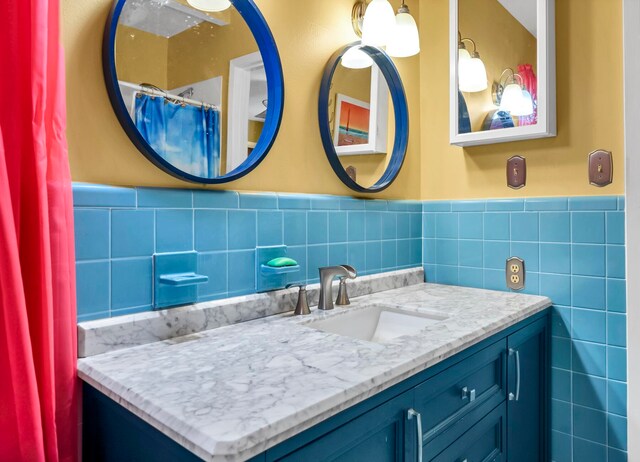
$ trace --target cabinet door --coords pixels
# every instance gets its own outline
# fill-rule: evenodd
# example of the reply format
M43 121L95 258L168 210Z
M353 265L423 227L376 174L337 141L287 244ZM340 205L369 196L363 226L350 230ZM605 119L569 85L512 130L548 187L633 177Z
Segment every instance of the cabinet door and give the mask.
M302 461L378 462L400 462L409 459L407 449L409 444L413 439L409 431L413 427L407 420L407 411L412 405L413 392L407 392L377 407L283 458L277 460L289 462Z
M547 394L548 318L544 318L509 336L508 341L508 370L507 447L510 461L525 462L540 462L546 460L547 448L546 422L547 418L546 398Z

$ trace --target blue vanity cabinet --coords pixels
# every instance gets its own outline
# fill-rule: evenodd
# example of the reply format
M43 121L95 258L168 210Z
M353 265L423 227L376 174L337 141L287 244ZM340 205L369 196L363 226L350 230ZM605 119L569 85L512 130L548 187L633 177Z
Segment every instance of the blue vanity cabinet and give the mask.
M540 320L516 332L508 337L508 395L507 406L508 428L507 445L509 452L509 460L520 462L543 462L547 460L548 441L547 437L548 419L548 389L547 382L549 378L548 365L550 361L549 357L548 326L546 322Z
M267 451L266 462L326 461L411 462L419 460L417 419L407 417L410 409L421 415L422 462L545 462L548 454L547 392L548 388L548 311L544 311L434 366L302 433Z
M320 462L329 461L352 462L418 462L421 449L423 462L545 462L548 458L549 309L499 333L327 419L256 456L250 462ZM83 409L83 460L103 462L195 461L199 458L118 404L89 385L85 383Z

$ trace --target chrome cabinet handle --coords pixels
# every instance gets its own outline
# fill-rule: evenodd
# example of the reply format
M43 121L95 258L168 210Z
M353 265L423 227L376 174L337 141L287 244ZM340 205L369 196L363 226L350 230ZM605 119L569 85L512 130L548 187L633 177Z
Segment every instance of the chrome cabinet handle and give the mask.
M464 400L469 399L470 403L475 401L476 397L476 391L475 389L469 390L468 387L463 387L461 390L461 399Z
M520 359L519 350L509 349L509 355L511 356L515 355L516 361L516 393L509 393L509 401L518 401L520 394L521 376L521 372Z
M422 432L422 427L421 414L413 409L409 409L407 412L407 419L411 420L415 417L416 421L417 439L417 452L418 456L417 458L417 462L423 462Z

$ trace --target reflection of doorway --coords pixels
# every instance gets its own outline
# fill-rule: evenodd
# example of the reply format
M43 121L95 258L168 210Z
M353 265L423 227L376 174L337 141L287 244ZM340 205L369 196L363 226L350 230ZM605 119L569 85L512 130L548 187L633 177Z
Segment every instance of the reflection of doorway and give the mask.
M255 146L257 138L249 132L261 131L255 125L259 126L264 122L261 117L257 117L265 110L267 102L267 93L266 78L263 61L260 52L256 52L230 60L228 107L227 152L227 173L232 171L245 161L249 153Z

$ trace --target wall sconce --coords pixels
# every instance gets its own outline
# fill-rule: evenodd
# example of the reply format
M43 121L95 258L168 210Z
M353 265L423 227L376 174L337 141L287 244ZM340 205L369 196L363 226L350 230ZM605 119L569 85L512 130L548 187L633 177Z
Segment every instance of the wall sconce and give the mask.
M360 49L360 46L353 46L343 55L340 61L341 65L346 68L355 69L362 69L370 67L373 65L373 59L368 55Z
M459 90L463 92L478 92L483 91L488 88L488 80L485 66L478 53L475 41L469 38L464 38L458 33L459 38L458 51L458 80ZM464 44L465 40L469 42L473 45L473 53L469 53Z
M502 73L498 81L493 83L492 91L494 104L504 111L508 112L513 116L526 116L531 115L534 111L532 96L523 86L523 81L521 76L510 68L506 68Z
M420 52L419 34L417 25L407 6L403 1L395 16L389 0L372 0L367 5L367 0L358 0L352 10L352 23L355 33L362 38L362 44L383 47L387 46L387 52L390 56L399 57L408 57Z
M218 12L223 11L232 6L229 0L187 0L187 3L192 7L199 10L207 12Z

